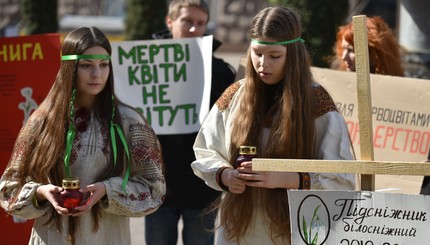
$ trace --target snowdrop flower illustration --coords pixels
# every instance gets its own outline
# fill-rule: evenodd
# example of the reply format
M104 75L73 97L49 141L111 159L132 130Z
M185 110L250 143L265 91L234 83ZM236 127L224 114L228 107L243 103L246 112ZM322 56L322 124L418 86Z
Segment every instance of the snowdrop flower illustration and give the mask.
M319 239L324 241L326 235L324 222L321 221L319 216L318 215L318 211L321 206L322 205L318 205L315 209L309 225L308 224L304 216L302 217L303 235L307 244L310 245L315 245L317 244ZM320 237L323 236L325 237Z

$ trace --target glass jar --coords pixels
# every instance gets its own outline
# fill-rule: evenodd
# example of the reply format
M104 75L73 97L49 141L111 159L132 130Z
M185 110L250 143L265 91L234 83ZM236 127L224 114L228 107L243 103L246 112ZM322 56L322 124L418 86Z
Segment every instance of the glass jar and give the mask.
M251 158L257 157L257 150L255 146L240 146L239 152L239 156L236 160L236 162L234 168L236 168L240 166L242 162L250 161L253 159Z
M80 186L79 179L75 178L65 178L67 179L63 179L62 184L63 189L64 189L60 194L61 205L69 210L69 212L74 212L75 207L80 205L83 198L83 193L79 192Z

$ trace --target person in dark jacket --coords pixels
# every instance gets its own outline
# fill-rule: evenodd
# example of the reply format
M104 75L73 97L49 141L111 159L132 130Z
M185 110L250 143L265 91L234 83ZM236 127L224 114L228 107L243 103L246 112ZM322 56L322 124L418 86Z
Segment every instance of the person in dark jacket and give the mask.
M166 197L162 206L155 212L145 218L145 237L147 245L176 245L178 238L178 222L182 217L183 225L182 236L184 245L194 245L213 244L213 238L212 231L216 214L206 212L206 208L222 193L210 188L200 179L193 174L190 164L196 159L192 147L198 132L188 134L157 135L162 147L165 166L165 175L167 187ZM209 8L204 0L174 0L170 2L166 23L168 29L152 34L153 39L170 39L196 37L204 36L209 18ZM227 87L235 81L235 69L222 59L212 56L212 76L210 102L211 107ZM220 41L213 39L213 52L221 46Z
M421 188L420 193L420 194L425 195L430 195L430 176L424 176L424 177ZM428 156L426 161L424 162L430 162L430 147L429 149Z

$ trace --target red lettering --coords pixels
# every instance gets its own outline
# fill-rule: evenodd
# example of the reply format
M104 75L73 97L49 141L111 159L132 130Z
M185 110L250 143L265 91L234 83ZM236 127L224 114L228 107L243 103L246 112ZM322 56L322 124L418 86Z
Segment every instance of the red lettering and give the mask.
M414 154L426 155L430 146L430 132L426 131L409 129L405 128L391 127L384 125L378 125L374 127L373 144L374 148L384 149L389 150L406 152ZM359 133L359 123L352 121L345 121L351 138L351 142L356 146L360 144Z
M397 140L397 136L400 130L400 132L402 132L405 130L401 128L397 128L395 131L395 133L394 140L392 145L392 149L398 151L401 149L397 147L396 144Z
M394 135L394 129L391 127L387 127L387 129L384 141L384 148L386 148L387 140L390 137ZM393 142L395 142L395 139L393 139Z
M418 131L414 131L413 134L412 140L410 148L410 152L413 153L417 153L419 148L420 132Z
M429 150L430 142L430 132L423 132L423 133L420 140L421 144L421 147L420 145L419 150L420 154L427 154L428 148Z
M382 134L384 133L380 133L380 129L382 131L385 127L381 125L379 126L377 126L375 130L374 137L374 147L379 148L381 148L381 146L377 141L382 138ZM384 146L385 148L385 143Z
M406 132L406 136L405 138L403 151L406 152L407 147L409 139L409 136L412 131L413 130L407 129L404 131Z
M350 121L346 121L347 126L350 134L351 140L351 142L355 143L356 141L359 130L359 126L357 122ZM358 142L357 143L358 145Z

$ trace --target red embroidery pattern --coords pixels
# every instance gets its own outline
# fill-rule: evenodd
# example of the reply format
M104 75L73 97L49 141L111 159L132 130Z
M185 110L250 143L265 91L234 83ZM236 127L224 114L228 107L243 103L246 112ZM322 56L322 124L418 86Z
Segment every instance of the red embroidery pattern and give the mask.
M155 137L152 129L146 125L138 124L134 124L129 127L131 137L131 148L132 156L134 161L137 166L141 166L155 163L159 165L161 161L161 157L160 152L156 149L158 149L158 142Z
M76 129L76 133L70 158L70 165L73 165L78 156L78 151L79 153L83 146L82 141L82 136L81 134L87 131L91 118L91 113L89 109L82 107L76 111L75 115L75 119L74 121ZM103 120L100 124L100 131L103 141L103 142L107 142L108 136L108 130L106 121ZM102 151L106 156L108 153L108 144L103 143L104 145Z
M219 110L223 112L229 105L234 95L240 87L240 83L239 82L235 82L227 88L216 102L216 104L219 109Z
M120 195L119 193L119 197L123 198L124 199L130 199L132 201L143 201L147 199L149 196L150 198L150 193L148 192L142 192L140 193L136 196L133 194L126 195L121 193Z

